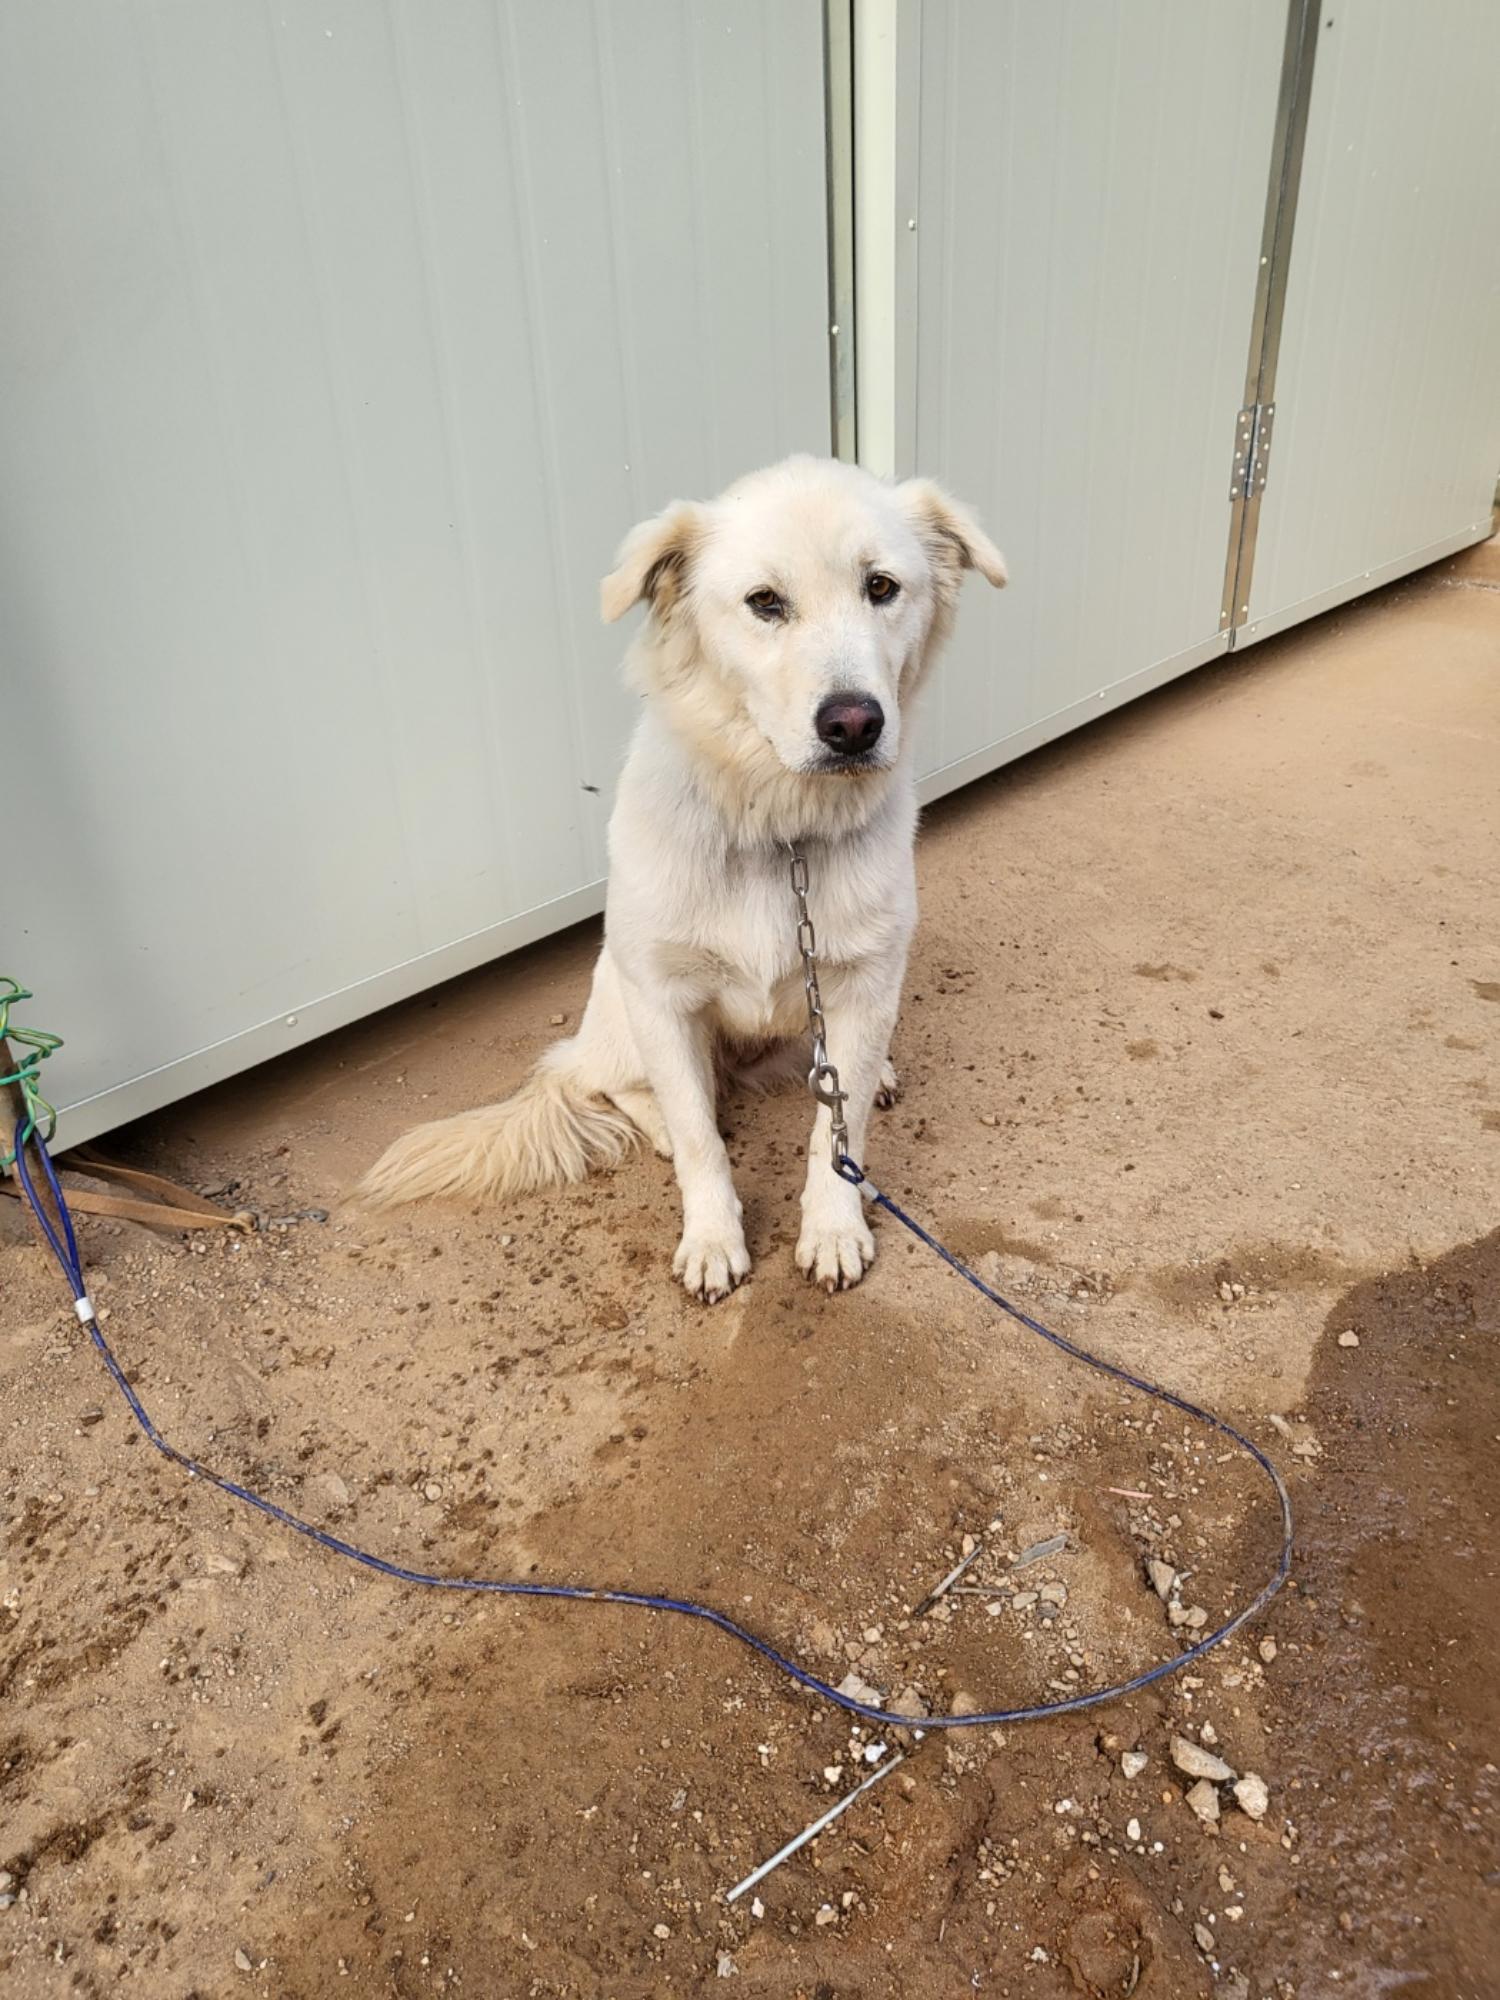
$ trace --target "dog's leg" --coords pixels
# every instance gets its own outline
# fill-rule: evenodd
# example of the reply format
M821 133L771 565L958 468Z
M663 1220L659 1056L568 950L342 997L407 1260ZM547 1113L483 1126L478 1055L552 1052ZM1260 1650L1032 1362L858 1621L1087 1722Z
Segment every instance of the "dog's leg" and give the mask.
M750 1263L726 1149L717 1125L716 1074L712 1031L702 1014L681 1014L626 980L626 1002L634 1038L666 1129L683 1203L683 1232L672 1267L690 1294L710 1304L726 1296L749 1273Z
M899 963L826 978L823 997L830 1059L837 1068L847 1100L845 1108L851 1157L862 1164L870 1115L884 1071L890 1069L886 1052L898 1009L902 967ZM813 1281L831 1292L855 1285L874 1258L875 1246L858 1190L834 1171L831 1158L831 1122L828 1108L819 1105L810 1142L808 1172L802 1199L802 1224L796 1251L797 1266Z
M878 1108L889 1109L898 1101L901 1088L899 1076L891 1060L887 1057L881 1067L874 1103Z
M654 1093L647 1085L615 1089L608 1093L611 1100L644 1135L658 1155L670 1161L673 1153L672 1141Z

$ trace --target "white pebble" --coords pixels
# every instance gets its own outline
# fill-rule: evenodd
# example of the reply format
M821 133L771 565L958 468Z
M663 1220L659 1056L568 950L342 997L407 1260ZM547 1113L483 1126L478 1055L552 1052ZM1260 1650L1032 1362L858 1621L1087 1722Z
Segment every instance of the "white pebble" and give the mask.
M1216 1783L1231 1781L1237 1776L1233 1769L1221 1758L1185 1737L1175 1734L1170 1741L1171 1760L1178 1770L1191 1777Z
M1338 1336L1338 1345L1342 1348L1351 1349L1360 1347L1360 1336L1353 1329L1342 1331Z
M1140 1843L1142 1836L1142 1830L1140 1822L1137 1818L1132 1818L1127 1822L1126 1831L1127 1839L1133 1844Z
M1207 1824L1216 1824L1220 1816L1220 1806L1217 1788L1206 1777L1194 1784L1186 1794L1186 1803L1196 1816Z
M1265 1780L1255 1773L1247 1773L1235 1783L1233 1789L1235 1798L1242 1811L1253 1820L1258 1821L1264 1817L1269 1805L1269 1790Z
M1139 1776L1147 1767L1149 1760L1147 1753L1139 1750L1132 1750L1124 1753L1120 1761L1122 1775L1128 1780L1132 1780Z

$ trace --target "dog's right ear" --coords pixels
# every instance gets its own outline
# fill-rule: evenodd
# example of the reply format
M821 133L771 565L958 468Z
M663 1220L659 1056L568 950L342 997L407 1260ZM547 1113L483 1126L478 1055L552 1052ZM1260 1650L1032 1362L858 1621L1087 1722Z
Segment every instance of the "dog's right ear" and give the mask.
M605 623L615 622L643 598L649 600L654 614L665 618L682 592L688 561L702 531L701 510L691 502L674 502L658 515L637 525L627 536L618 553L615 568L601 583L601 610Z

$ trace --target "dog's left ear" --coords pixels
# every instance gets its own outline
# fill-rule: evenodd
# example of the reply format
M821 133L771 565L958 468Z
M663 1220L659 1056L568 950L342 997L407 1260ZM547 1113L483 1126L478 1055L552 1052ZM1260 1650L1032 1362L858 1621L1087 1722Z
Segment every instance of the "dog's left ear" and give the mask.
M681 593L690 557L702 531L701 511L693 502L674 502L658 515L637 525L626 537L618 553L614 570L601 583L601 610L605 623L615 622L643 598L649 600L654 614L665 618Z
M975 569L998 589L1009 580L1005 560L969 510L930 480L918 478L904 482L896 488L896 496L932 556L940 574L958 569Z

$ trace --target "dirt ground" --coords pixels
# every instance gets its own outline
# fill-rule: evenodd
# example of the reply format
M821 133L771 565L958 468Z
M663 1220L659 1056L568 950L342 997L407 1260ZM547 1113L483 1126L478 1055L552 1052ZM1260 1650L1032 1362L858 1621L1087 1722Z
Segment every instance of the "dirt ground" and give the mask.
M1293 1579L1266 1615L1198 1667L1105 1709L1038 1725L929 1736L835 1828L731 1909L723 1892L848 1787L878 1742L705 1626L634 1611L428 1593L355 1569L183 1477L136 1435L40 1251L1 1204L0 1981L9 2000L67 1995L648 1996L698 1992L721 1976L768 2000L949 1996L1479 2000L1500 1992L1496 1535L1500 1117L1500 570L1491 553L1447 566L1168 689L934 808L921 843L923 920L896 1052L906 1094L871 1140L877 1178L1042 1318L1241 1423L1285 1468L1298 1516ZM1216 1622L1269 1574L1277 1530L1265 1483L1223 1441L1084 1373L995 1314L886 1221L871 1278L835 1300L808 1290L790 1265L806 1107L796 1095L727 1105L756 1274L729 1303L695 1308L671 1284L671 1172L651 1156L587 1186L476 1215L442 1208L372 1220L337 1197L398 1128L506 1091L583 1000L596 932L585 926L116 1136L111 1147L266 1218L246 1240L188 1240L95 1221L81 1231L108 1334L166 1434L207 1461L375 1551L438 1570L663 1589L706 1598L824 1671L942 1711L1100 1685L1165 1657L1179 1641L1145 1564L1188 1572L1172 1602ZM1188 1805L1174 1735L1265 1781L1261 1820L1212 1781ZM1001 1592L909 1617L972 1533L987 1541L969 1580ZM1064 1551L1013 1572L1023 1549L1063 1532Z

